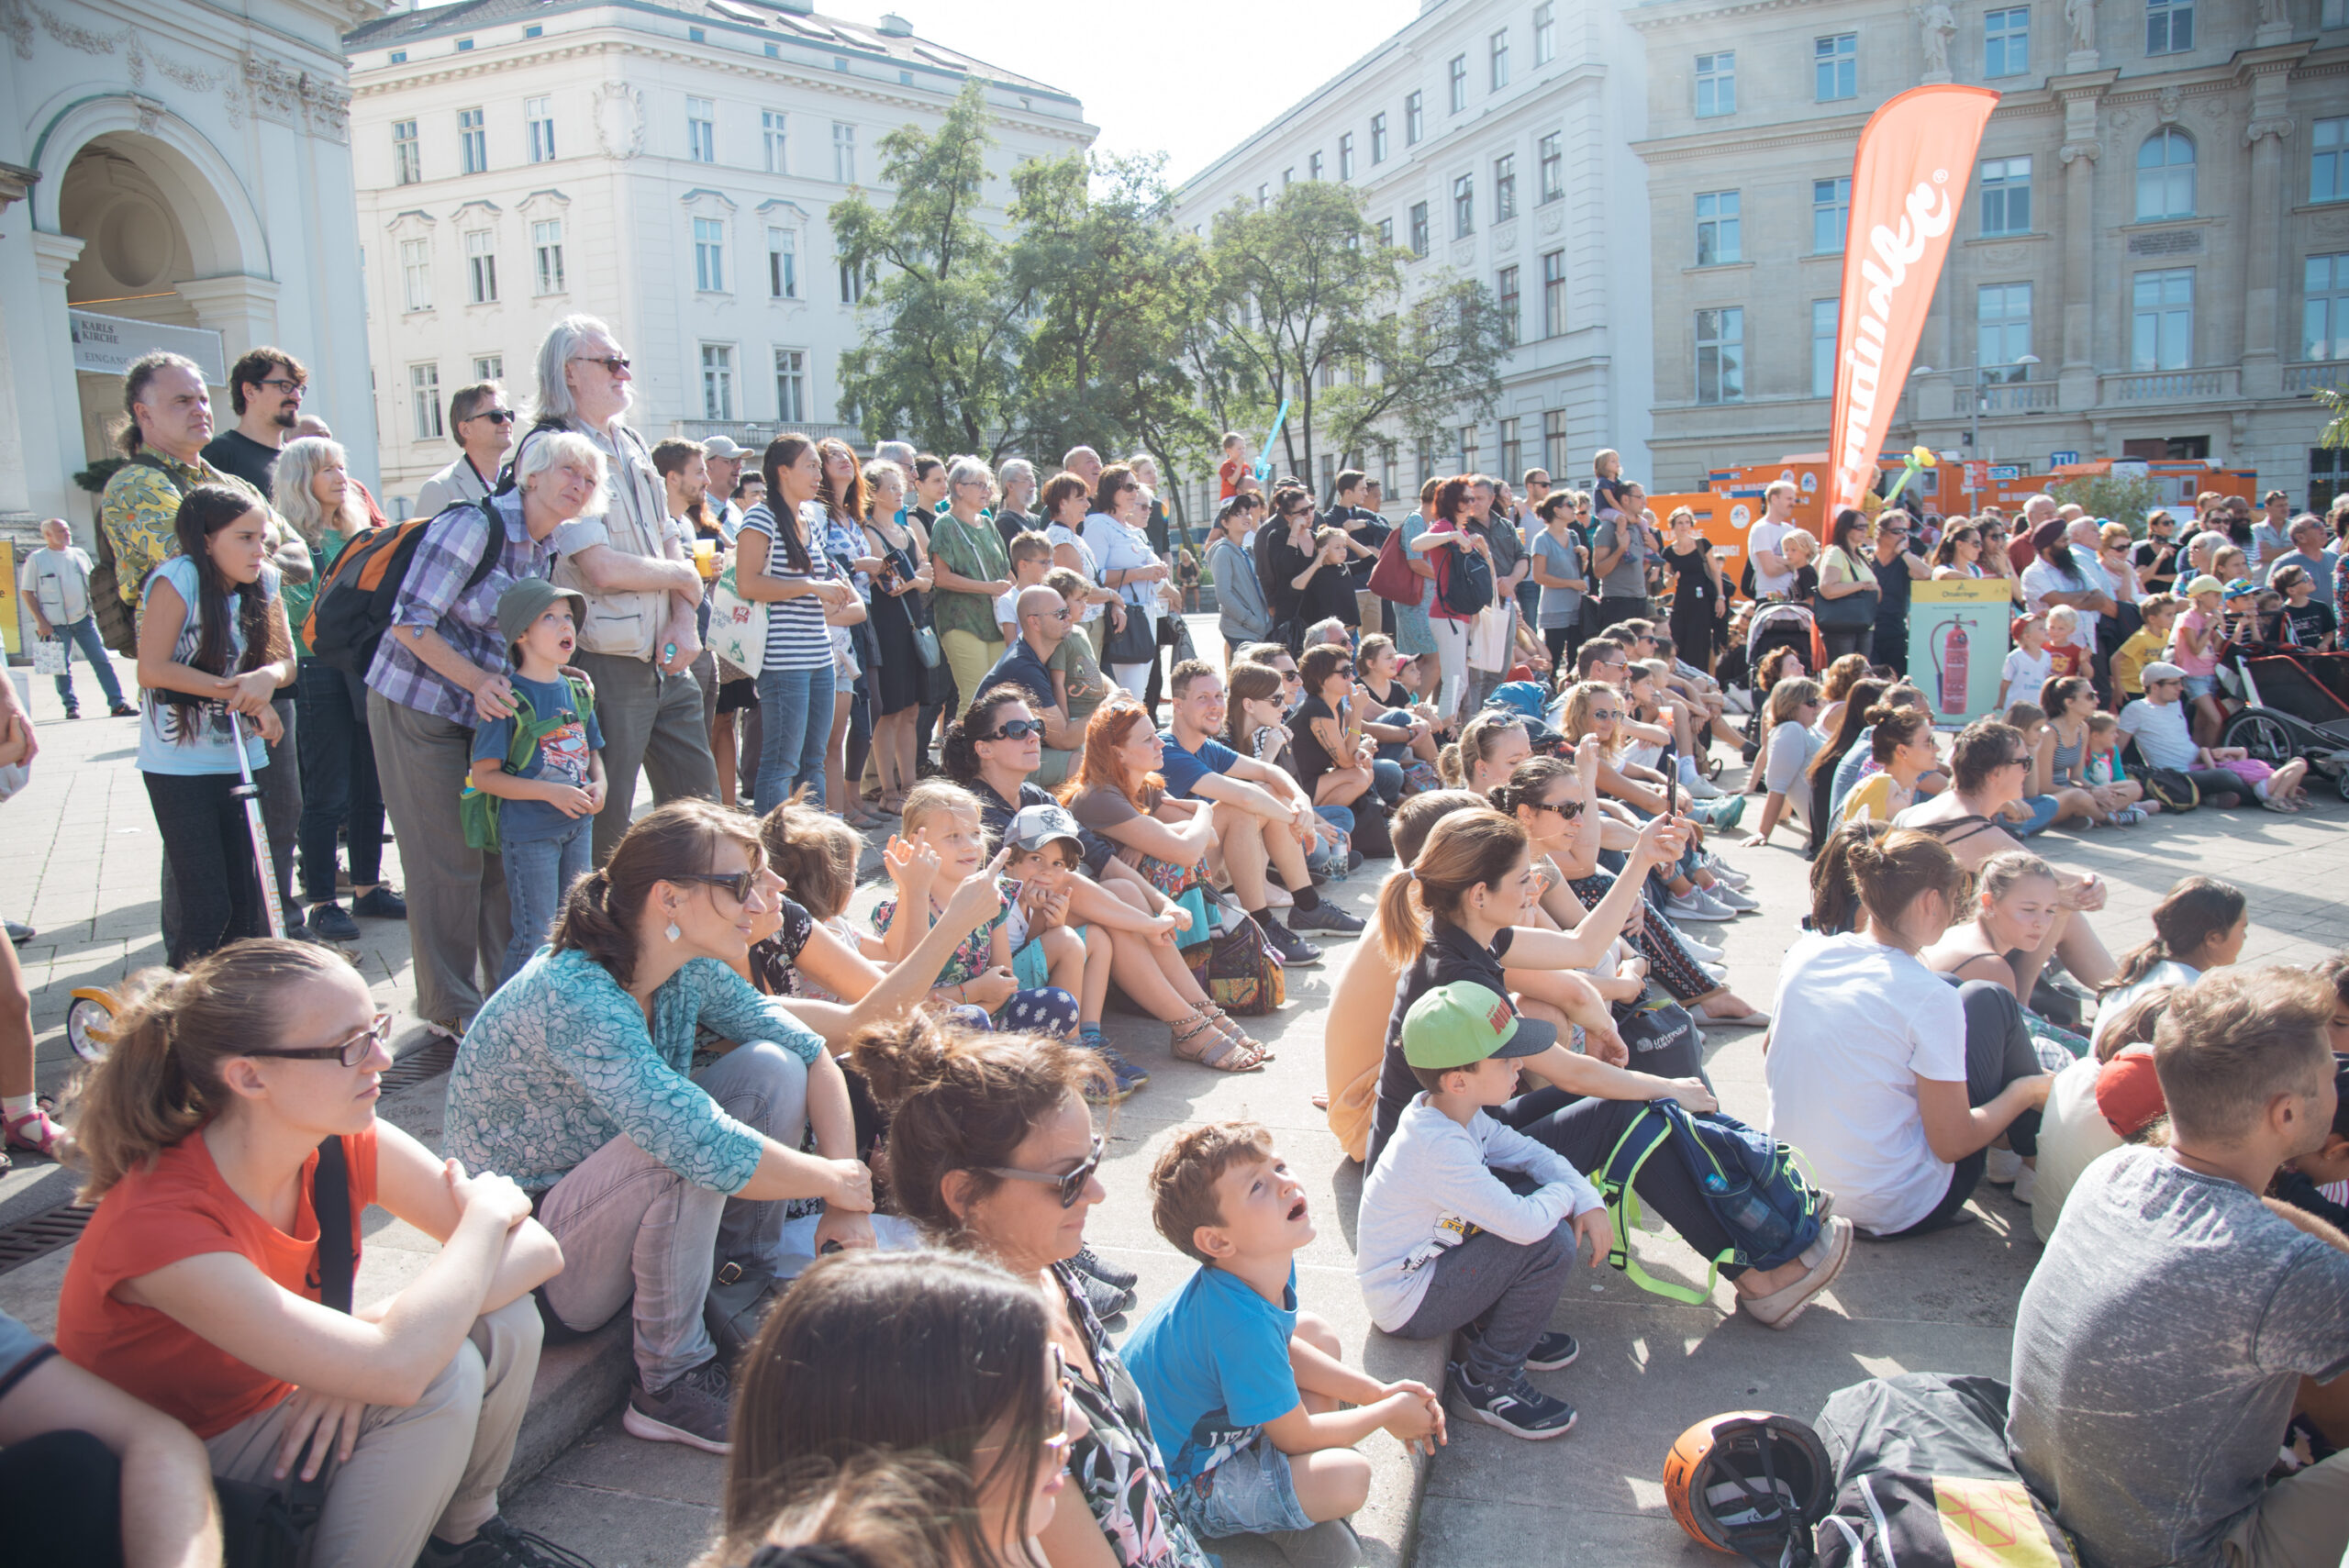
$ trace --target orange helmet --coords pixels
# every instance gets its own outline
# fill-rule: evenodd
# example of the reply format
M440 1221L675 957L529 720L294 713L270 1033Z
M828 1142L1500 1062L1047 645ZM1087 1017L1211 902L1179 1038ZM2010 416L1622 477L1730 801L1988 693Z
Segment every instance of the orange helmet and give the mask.
M1715 1550L1744 1555L1758 1562L1809 1562L1809 1530L1828 1510L1836 1472L1822 1442L1813 1429L1792 1418L1762 1410L1720 1414L1691 1426L1674 1442L1662 1476L1671 1514L1690 1538Z

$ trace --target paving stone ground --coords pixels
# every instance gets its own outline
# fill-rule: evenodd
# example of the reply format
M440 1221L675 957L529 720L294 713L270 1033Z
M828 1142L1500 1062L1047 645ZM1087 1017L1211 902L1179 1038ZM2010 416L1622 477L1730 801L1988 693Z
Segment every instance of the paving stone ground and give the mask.
M1364 1445L1378 1472L1372 1505L1358 1520L1375 1568L1482 1568L1482 1564L1716 1563L1720 1559L1687 1542L1664 1510L1658 1475L1672 1438L1698 1418L1727 1409L1765 1407L1811 1418L1832 1389L1868 1376L1920 1369L2004 1373L2016 1298L2038 1251L2027 1213L1998 1189L1985 1189L1969 1208L1976 1222L1923 1241L1861 1248L1838 1284L1787 1333L1774 1333L1731 1315L1728 1285L1696 1308L1649 1296L1611 1271L1588 1271L1568 1289L1554 1320L1584 1346L1575 1366L1538 1378L1582 1412L1573 1435L1541 1446L1464 1425L1432 1462L1410 1461L1382 1433ZM135 720L65 721L49 681L32 683L43 751L29 788L0 811L0 912L41 930L21 952L33 988L39 1087L59 1094L72 1069L61 1026L72 986L110 984L162 957L156 929L157 837L133 760ZM1141 1271L1145 1302L1174 1287L1189 1266L1149 1226L1143 1175L1167 1132L1191 1120L1246 1115L1266 1122L1309 1187L1321 1237L1300 1258L1302 1296L1381 1376L1427 1375L1430 1354L1372 1330L1352 1279L1351 1241L1359 1178L1314 1108L1330 968L1293 972L1287 1006L1254 1029L1279 1051L1265 1073L1232 1078L1170 1060L1163 1026L1112 1017L1111 1040L1154 1077L1111 1121L1107 1202L1088 1229L1097 1250ZM2146 912L2174 881L2196 872L2229 877L2249 893L2254 923L2243 962L2310 962L2349 938L2337 891L2349 884L2349 807L2322 791L2317 811L2302 817L2206 812L2134 828L2040 840L2051 860L2107 877L2112 896L2098 926L2116 950L2144 936ZM541 1469L507 1496L508 1514L610 1568L675 1568L697 1553L717 1518L721 1468L710 1456L629 1439L607 1416L551 1452L525 1446ZM1737 850L1766 911L1721 928L1734 987L1765 1007L1806 901L1805 862L1788 849ZM1707 1056L1727 1109L1759 1123L1765 1112L1758 1034L1715 1030ZM403 1015L411 997L405 926L369 921L355 960L383 1004ZM394 1288L421 1266L425 1240L379 1212L370 1218L362 1295ZM70 1200L71 1173L25 1156L0 1181L0 1227ZM0 1275L0 1307L46 1329L68 1251ZM442 1077L388 1096L383 1112L429 1142L439 1139ZM1637 1247L1651 1272L1701 1284L1702 1265L1677 1240L1646 1234ZM569 1398L608 1410L616 1358L592 1344L574 1362L602 1354L603 1380L573 1379ZM1334 887L1345 907L1366 914L1375 886L1361 879ZM1217 1543L1236 1568L1275 1560L1243 1544ZM1197 618L1193 632L1212 658L1213 617ZM406 1052L425 1040L413 1027L396 1043ZM867 885L855 906L860 916L880 894Z

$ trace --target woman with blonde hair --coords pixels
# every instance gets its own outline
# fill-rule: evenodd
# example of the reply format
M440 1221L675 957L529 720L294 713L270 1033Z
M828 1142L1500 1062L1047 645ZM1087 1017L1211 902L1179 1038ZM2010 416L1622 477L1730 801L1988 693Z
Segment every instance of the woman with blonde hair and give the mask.
M1822 744L1819 723L1825 695L1821 684L1803 676L1783 679L1769 690L1763 727L1763 749L1753 766L1766 791L1762 815L1753 835L1754 842L1765 844L1782 815L1790 812L1798 820L1807 819L1810 806L1809 789L1798 788L1806 770Z

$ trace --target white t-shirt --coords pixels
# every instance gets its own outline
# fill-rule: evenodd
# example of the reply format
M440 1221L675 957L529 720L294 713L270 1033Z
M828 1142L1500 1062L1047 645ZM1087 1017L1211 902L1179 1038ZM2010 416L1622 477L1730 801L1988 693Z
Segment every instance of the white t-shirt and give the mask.
M2121 1145L2096 1102L2096 1086L2102 1064L2092 1055L2077 1060L2054 1075L2040 1124L2032 1213L2032 1228L2043 1244L2052 1237L2069 1193L2094 1159Z
M2043 559L2034 559L2021 572L2020 581L2024 591L2027 609L2035 615L2045 612L2044 597L2051 593L2066 594L2091 591L2111 595L2115 584L2091 552L2071 546L2071 556L2079 574L2076 581L2068 578ZM2076 645L2094 650L2101 613L2085 609L2075 609L2079 622Z
M2133 736L2145 760L2152 767L2182 770L2193 769L2198 749L2191 736L2183 701L2157 705L2143 697L2128 702L2119 717L2119 726L2124 740Z
M1089 581L1099 584L1101 574L1094 552L1081 533L1055 522L1044 530L1046 539L1056 547L1065 544L1074 547L1081 561L1077 570ZM1088 624L1100 618L1107 607L1101 602L1088 602L1077 618L1077 624Z
M1798 1150L1836 1200L1836 1213L1876 1233L1898 1232L1921 1220L1946 1195L1953 1166L1932 1154L1919 1114L1916 1077L1963 1084L1966 1077L1964 1012L1956 990L1916 958L1861 933L1805 936L1789 951L1782 965L1765 1071L1770 1102L1767 1131Z
M2190 986L2198 981L2202 972L2175 960L2163 960L2139 980L2106 992L2099 998L2096 1022L2091 1033L2091 1044L2100 1042L2110 1022L2120 1017L2132 1002L2148 991L2164 986L2176 987ZM2174 711L2182 705L2171 705Z
M2005 694L2002 706L2019 701L2036 703L2044 683L2052 674L2053 658L2044 647L2035 655L2018 644L2009 651L2002 666L2002 678L2005 684Z
M1791 572L1775 574L1765 571L1759 562L1759 553L1765 550L1778 552L1783 540L1798 525L1763 521L1753 525L1748 532L1748 550L1755 563L1755 585L1759 595L1784 594L1791 591L1797 575Z

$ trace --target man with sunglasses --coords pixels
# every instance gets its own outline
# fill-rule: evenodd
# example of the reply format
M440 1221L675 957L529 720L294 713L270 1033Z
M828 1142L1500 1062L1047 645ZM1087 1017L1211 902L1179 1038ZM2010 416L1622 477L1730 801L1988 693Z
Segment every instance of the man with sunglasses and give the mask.
M203 457L216 468L247 481L265 497L272 495L274 466L284 444L295 438L308 373L292 355L273 347L262 346L249 350L236 361L229 373L230 401L239 422L205 446Z
M1067 599L1052 587L1040 584L1018 590L1015 604L1019 635L978 684L980 694L1008 684L1024 691L1037 719L1005 725L992 739L1023 739L1022 724L1039 723L1042 741L1041 764L1032 782L1048 788L1064 781L1075 753L1083 749L1084 734L1055 699L1050 666L1074 621Z
M514 446L517 415L501 384L488 380L461 388L450 399L449 430L462 450L459 458L427 480L418 493L417 515L433 517L451 505L477 503L486 498L495 487L507 452Z

